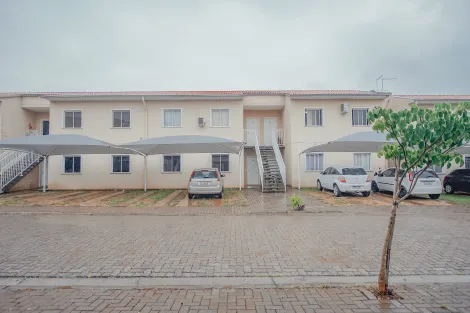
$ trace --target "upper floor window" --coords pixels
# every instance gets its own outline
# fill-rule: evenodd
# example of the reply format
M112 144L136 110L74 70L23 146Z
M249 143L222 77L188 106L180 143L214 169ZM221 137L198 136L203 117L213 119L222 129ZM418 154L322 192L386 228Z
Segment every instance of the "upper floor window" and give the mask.
M368 126L368 116L367 118L368 113L368 109L352 109L352 125L355 126Z
M114 110L112 111L113 117L113 127L116 128L129 128L130 126L130 110Z
M354 153L354 166L363 168L365 171L371 170L371 154L369 153Z
M230 170L229 163L229 155L227 154L213 154L212 157L212 168L218 168L219 170L219 172L227 172Z
M115 155L113 156L112 157L112 172L115 173L130 173L130 156L128 155Z
M323 109L305 109L305 126L323 126Z
M64 128L81 128L82 126L82 111L76 110L72 111L64 111Z
M181 127L182 125L182 109L163 109L163 126L166 127Z
M81 156L64 156L64 169L63 173L68 174L76 174L81 173Z
M228 109L211 109L211 126L214 127L230 127L230 110Z
M306 154L306 171L323 171L323 154L319 153L308 153L310 154Z
M443 169L442 166L435 165L431 165L429 168L433 170L436 174L441 174L443 173Z
M164 155L163 158L163 171L164 173L181 172L181 155Z

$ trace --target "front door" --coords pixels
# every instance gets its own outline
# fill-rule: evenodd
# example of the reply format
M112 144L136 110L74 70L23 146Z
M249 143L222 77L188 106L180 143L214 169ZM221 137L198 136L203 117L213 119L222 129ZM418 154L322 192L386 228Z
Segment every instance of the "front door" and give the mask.
M255 144L255 133L258 134L258 139L259 137L259 119L257 118L248 118L246 119L247 139L247 146L254 146Z
M42 120L41 123L41 135L49 135L49 120Z
M268 146L272 146L272 134L273 130L277 129L277 118L264 118L264 141L263 145Z
M258 185L260 184L258 167L257 160L256 156L247 156L247 185Z

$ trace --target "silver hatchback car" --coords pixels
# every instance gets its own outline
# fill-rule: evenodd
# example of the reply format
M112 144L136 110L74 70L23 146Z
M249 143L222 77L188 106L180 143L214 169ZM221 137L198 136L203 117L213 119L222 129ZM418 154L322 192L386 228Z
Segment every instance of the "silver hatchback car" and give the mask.
M192 198L196 195L215 195L222 199L223 194L224 186L223 176L224 178L225 176L224 174L220 174L218 168L202 168L200 169L195 169L192 173L189 180L188 187L188 197Z

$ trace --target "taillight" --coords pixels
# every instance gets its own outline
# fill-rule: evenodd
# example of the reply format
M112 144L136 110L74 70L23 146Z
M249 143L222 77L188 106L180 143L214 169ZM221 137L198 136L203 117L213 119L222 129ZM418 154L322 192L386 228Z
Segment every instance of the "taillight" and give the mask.
M346 183L346 180L344 176L341 176L338 178L340 182L345 183Z
M366 182L371 182L371 178L370 180L369 176L367 176Z
M193 170L190 176L189 182L191 182L194 175L195 171Z
M411 176L413 176L413 172L411 170L408 174L408 178L411 183L413 181L413 177Z
M221 182L220 181L220 176L218 170L216 173L217 179L217 181Z

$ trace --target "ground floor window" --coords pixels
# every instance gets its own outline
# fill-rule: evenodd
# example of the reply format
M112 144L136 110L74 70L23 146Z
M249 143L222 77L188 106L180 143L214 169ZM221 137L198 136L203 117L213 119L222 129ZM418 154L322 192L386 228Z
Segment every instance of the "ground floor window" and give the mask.
M81 173L81 156L64 156L64 173L71 174Z
M355 153L354 156L354 166L358 167L362 167L365 170L371 170L371 154L369 153Z
M310 154L306 154L306 171L323 171L323 158L324 160L323 154L315 153L308 153Z
M129 173L130 171L130 156L126 155L114 155L116 156L112 156L112 172L115 173Z
M181 156L179 155L164 155L163 158L163 171L164 173L181 172Z
M465 159L465 169L470 169L470 156L466 156Z
M227 172L230 170L229 161L229 155L227 154L215 154L213 155L212 156L212 168L218 168L219 170L219 172Z

